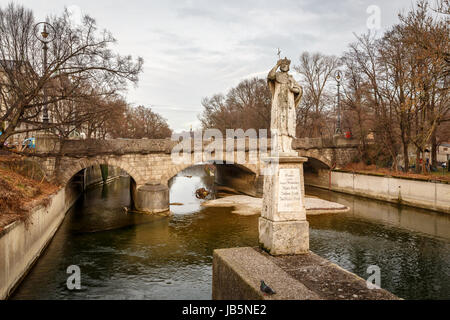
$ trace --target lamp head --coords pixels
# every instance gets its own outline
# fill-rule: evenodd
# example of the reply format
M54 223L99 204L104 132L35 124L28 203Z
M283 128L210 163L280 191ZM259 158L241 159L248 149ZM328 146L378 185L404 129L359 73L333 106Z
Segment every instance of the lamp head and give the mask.
M41 34L44 39L48 39L47 38L49 34L47 31L47 28L45 24L43 30L41 33Z
M342 78L342 74L340 70L337 70L335 73L335 80L338 82L340 82Z
M35 25L34 30L34 34L37 39L44 43L48 43L54 40L55 38L56 31L54 27L50 24L46 22L40 22Z

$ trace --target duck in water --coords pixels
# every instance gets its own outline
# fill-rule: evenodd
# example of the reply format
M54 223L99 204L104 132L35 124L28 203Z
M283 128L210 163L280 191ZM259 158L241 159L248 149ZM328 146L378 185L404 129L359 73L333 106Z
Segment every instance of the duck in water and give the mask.
M197 189L195 193L196 197L196 198L200 199L204 199L209 195L209 191L204 188L201 188Z

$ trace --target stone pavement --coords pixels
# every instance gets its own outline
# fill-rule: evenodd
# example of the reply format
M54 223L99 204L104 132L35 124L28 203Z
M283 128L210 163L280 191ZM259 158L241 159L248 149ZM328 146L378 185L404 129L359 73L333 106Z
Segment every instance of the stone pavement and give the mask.
M368 289L366 281L358 276L317 255L310 251L306 254L272 256L258 248L243 247L241 248L219 249L214 250L213 259L213 287L212 298L216 300L337 300L398 300L398 297L383 289ZM275 295L265 295L260 289L261 279L275 291Z

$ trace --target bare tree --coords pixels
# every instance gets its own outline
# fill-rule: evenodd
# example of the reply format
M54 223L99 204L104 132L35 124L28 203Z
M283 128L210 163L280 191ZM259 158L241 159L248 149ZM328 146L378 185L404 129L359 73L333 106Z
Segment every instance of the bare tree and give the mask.
M210 98L203 98L202 103L204 110L199 118L204 129L211 128L216 128L220 130L224 133L226 129L232 129L241 128L245 130L250 128L259 129L270 129L271 95L265 79L252 78L241 82L235 87L229 90L226 96L219 94L215 95Z
M112 117L107 117L104 127L109 135L114 138L128 138L139 139L143 138L156 139L161 139L171 137L172 131L164 118L160 115L154 112L150 108L142 106L132 107L128 106L121 100L114 102L120 104L120 106L114 109L123 111L119 113L115 112Z
M450 15L450 1L448 0L436 0L434 8L432 10L439 13L443 14Z
M360 153L360 158L366 162L371 160L368 154L367 145L367 137L371 132L374 122L373 111L371 108L370 85L360 67L357 60L354 55L354 52L346 52L343 57L343 61L345 69L344 84L344 98L342 102L345 111L344 126L349 128L353 128L352 133L353 137L359 139L361 144L359 149Z
M54 128L63 124L68 125L73 123L74 117L65 117L62 123L44 124L39 118L44 104L55 105L63 101L87 101L91 96L105 98L125 89L128 82L137 83L143 62L140 57L135 61L129 56L123 56L113 53L110 48L116 41L108 31L99 31L94 19L85 15L81 25L73 25L67 10L60 16L52 16L47 19L55 27L55 39L50 43L47 68L41 72L43 64L40 42L34 36L35 21L31 11L11 2L6 8L0 8L0 103L3 109L0 115L0 121L6 123L3 133L0 137L0 147L12 135L23 132ZM87 113L81 113L89 109L78 109L77 117L92 116L92 110ZM20 128L23 123L30 124L32 128ZM85 90L88 84L96 90Z
M397 145L392 113L390 107L382 93L385 83L383 80L379 62L378 41L370 33L359 36L356 35L357 41L349 45L349 49L343 56L344 69L345 73L343 89L344 93L343 105L346 107L345 120L352 129L352 131L361 142L361 159L368 163L375 163L386 162L386 157L394 161L393 166L396 168ZM370 135L370 145L365 142Z
M327 128L325 115L329 112L333 105L333 95L329 88L330 84L329 82L333 77L334 72L340 64L339 58L333 56L329 56L318 53L311 54L307 52L301 53L299 64L294 66L294 70L302 75L301 83L303 88L303 97L298 114L300 128L304 129L309 128L309 132L301 132L300 136L307 135L305 136L314 137L326 135ZM333 134L333 130L327 134Z
M412 71L410 79L412 89L416 92L415 128L412 140L417 149L418 156L423 152L427 145L431 144L431 161L436 166L437 158L437 139L436 135L439 124L450 121L450 104L448 91L449 67L450 31L448 18L443 18L431 14L428 2L422 0L417 2L416 6L405 15L400 15L400 31L402 35L402 42L409 50L412 55ZM441 1L441 9L445 9L445 0ZM448 0L446 7L448 13Z
M353 111L360 133L371 131L375 134L375 146L379 146L376 157L380 157L384 149L389 151L393 167L397 167L398 144L402 147L401 156L404 160L404 169L408 171L410 150L415 146L417 163L431 143L432 159L435 164L437 140L436 136L439 125L447 121L449 112L447 63L446 59L450 42L449 37L448 21L431 14L427 2L421 0L405 15L399 15L400 22L392 27L379 40L368 34L357 37L357 42L350 45L350 49L344 56L347 77L344 103ZM372 116L374 121L363 122L365 114L369 120Z

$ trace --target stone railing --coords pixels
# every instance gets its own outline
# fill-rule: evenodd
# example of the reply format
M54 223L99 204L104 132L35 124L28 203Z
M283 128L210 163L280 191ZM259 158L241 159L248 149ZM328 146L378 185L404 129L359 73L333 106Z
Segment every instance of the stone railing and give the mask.
M179 142L168 139L122 139L100 140L86 139L88 140L61 140L53 136L38 136L36 139L36 152L43 154L57 154L75 156L85 156L105 154L113 154L117 155L130 154L139 154L162 153L169 154ZM331 148L353 148L358 146L358 142L353 139L346 139L339 136L334 138L303 138L295 139L293 143L294 149L301 150ZM234 150L243 150L247 151L254 146L259 147L257 142L252 143L249 139L245 139L245 145L241 139L236 139L234 146ZM184 141L187 147L191 142L191 153L200 147L194 144L194 140L189 141ZM211 143L211 141L203 141L201 148L203 149ZM267 150L271 150L271 140L267 138ZM222 150L226 150L226 139L224 141Z

